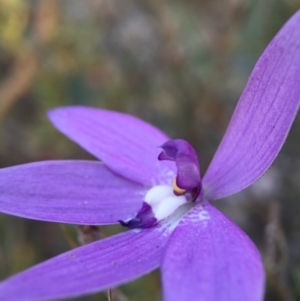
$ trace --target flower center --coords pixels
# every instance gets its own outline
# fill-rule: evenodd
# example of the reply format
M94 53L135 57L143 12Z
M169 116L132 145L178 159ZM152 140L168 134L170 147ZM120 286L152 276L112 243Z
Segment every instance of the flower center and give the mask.
M178 207L187 202L186 198L182 195L178 196L173 193L172 187L165 185L159 185L150 189L147 193L145 197L145 202L151 206L155 218L159 221L167 217L173 213Z
M147 228L155 226L160 221L168 217L182 205L186 203L195 202L200 197L201 199L202 189L198 160L196 152L190 144L184 140L177 139L175 140L169 140L161 146L162 150L158 158L160 160L164 160L175 161L177 168L177 177L173 179L172 185L158 185L151 188L146 194L141 208L135 217L127 221L118 221L124 226L130 228Z
M164 219L169 216L179 207L187 202L186 196L182 195L178 196L174 194L172 187L167 185L159 185L155 186L148 191L145 197L142 207L136 216L128 221L119 221L122 225L131 228L147 228L155 226L158 222Z

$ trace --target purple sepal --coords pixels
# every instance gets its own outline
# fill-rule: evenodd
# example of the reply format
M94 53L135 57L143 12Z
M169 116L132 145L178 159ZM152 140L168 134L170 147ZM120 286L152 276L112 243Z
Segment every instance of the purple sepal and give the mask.
M157 220L154 216L151 206L147 203L143 202L142 208L141 208L136 216L132 219L127 222L121 220L117 221L123 226L132 229L140 228L143 229L149 228L154 226L157 224Z
M168 184L169 179L166 174L162 179L162 171L157 158L159 151L156 147L170 139L158 129L147 123L133 116L126 114L97 108L93 108L82 106L70 106L57 108L49 111L48 116L50 120L56 128L72 140L77 143L97 158L98 158L112 171L118 175L137 183L147 186L151 186L155 182L163 181ZM166 171L175 172L174 164L167 164L163 167Z
M278 154L286 138L298 111L300 104L300 15L299 10L282 28L263 53L255 66L244 91L239 101L223 139L209 167L203 180L203 184L207 198L212 201L237 193L250 185L262 176L272 163Z
M209 203L205 203L202 205L198 205L191 209L181 221L172 234L164 250L164 255L162 259L162 277L164 296L163 300L168 301L204 300L207 301L262 301L264 293L265 274L261 257L256 247L243 231Z
M84 295L106 290L110 287L115 287L137 278L148 273L157 268L160 264L163 250L171 232L166 228L157 228L138 231L133 230L118 234L74 249L49 260L7 279L0 282L0 301L38 301L71 300L72 297L81 297L78 300L88 299L82 297Z
M177 174L176 183L180 189L190 190L189 191L201 186L200 170L197 155L194 149L187 141L180 139L173 140L169 140L161 146L160 146L163 150L158 157L159 160L168 160L176 162L177 170Z
M54 160L50 161L38 162L5 168L0 168L0 212L32 219L63 223L90 225L116 224L119 219L126 220L131 217L142 207L144 187L143 186L119 176L107 168L103 163L95 161Z

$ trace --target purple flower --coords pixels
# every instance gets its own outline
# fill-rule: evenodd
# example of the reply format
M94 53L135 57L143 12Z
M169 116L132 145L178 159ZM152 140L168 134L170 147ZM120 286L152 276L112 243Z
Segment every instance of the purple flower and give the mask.
M264 288L264 273L260 254L249 238L232 222L214 208L211 202L238 192L250 185L264 173L276 157L286 137L297 112L300 100L300 12L297 12L286 24L272 41L257 63L238 104L223 140L205 176L201 179L197 156L193 148L185 140L171 140L156 128L134 117L120 113L83 107L72 107L60 108L50 111L49 118L58 129L102 161L53 161L34 163L0 170L0 210L5 213L33 219L65 223L99 225L120 223L131 230L72 250L20 273L0 283L0 300L45 300L67 298L99 291L125 283L147 273L160 266L162 270L163 293L165 301L203 300L208 301L230 300L232 301L262 301Z

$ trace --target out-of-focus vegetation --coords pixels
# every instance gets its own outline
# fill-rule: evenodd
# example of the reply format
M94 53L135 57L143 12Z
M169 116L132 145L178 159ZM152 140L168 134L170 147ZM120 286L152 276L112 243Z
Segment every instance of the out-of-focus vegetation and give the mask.
M0 0L0 168L35 161L53 159L93 159L90 155L53 129L45 115L47 109L58 106L79 104L112 109L127 112L150 122L159 127L171 136L189 140L198 151L202 170L205 171L221 139L240 94L257 59L270 40L282 25L300 6L300 0L188 0L184 1L138 0L30 0ZM263 256L268 277L265 301L300 300L300 133L300 120L298 117L281 154L265 176L248 190L216 204L243 228L257 244ZM0 214L0 275L1 279L69 249L68 238L77 240L76 227L70 226L62 227L56 224L27 220ZM160 300L160 286L159 273L155 273L120 288L129 300ZM104 294L79 298L77 300L107 300ZM104 227L101 231L108 235L118 230Z

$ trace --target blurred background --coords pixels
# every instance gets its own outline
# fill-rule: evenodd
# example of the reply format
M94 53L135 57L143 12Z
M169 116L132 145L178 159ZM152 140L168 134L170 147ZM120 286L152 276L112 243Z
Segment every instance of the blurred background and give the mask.
M185 0L180 1L144 0L22 0L0 0L0 168L35 161L54 159L95 159L55 130L47 119L45 114L48 109L58 106L79 104L104 108L130 113L156 125L172 137L186 139L194 146L199 155L202 172L206 170L210 161L220 142L235 106L257 59L271 39L288 18L300 7L300 0ZM217 202L216 206L236 222L250 236L262 253L268 277L265 301L300 300L300 118L298 117L281 153L267 173L254 185L233 197ZM1 279L69 249L78 242L78 228L73 226L27 220L0 214L0 275ZM115 294L114 301L160 300L160 273L156 272L122 287ZM86 235L86 241L119 231L119 227L104 227L100 229L87 227L79 230ZM72 300L108 300L104 293Z

